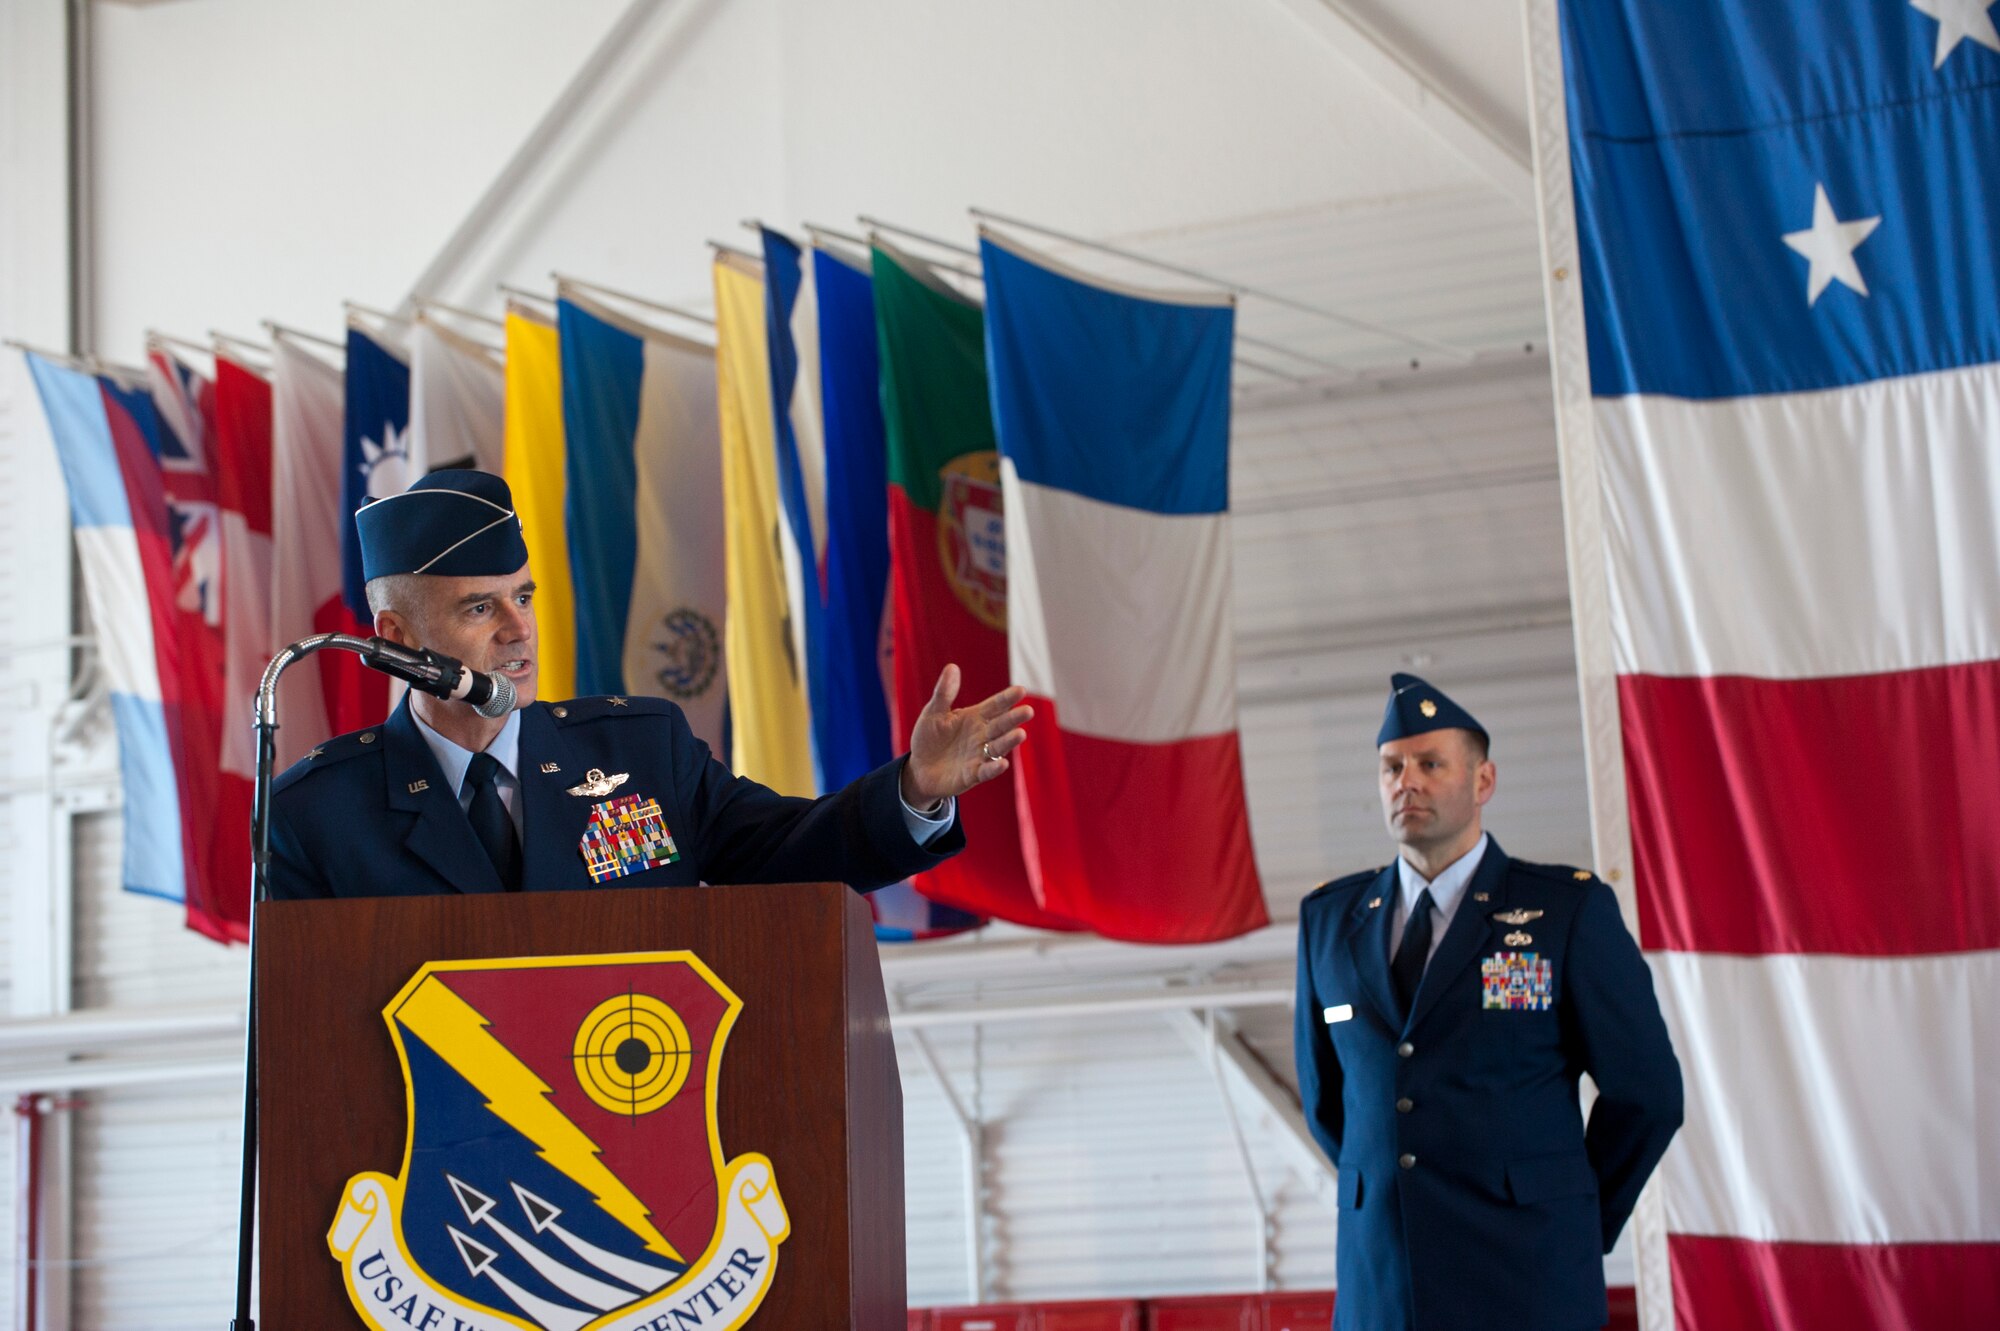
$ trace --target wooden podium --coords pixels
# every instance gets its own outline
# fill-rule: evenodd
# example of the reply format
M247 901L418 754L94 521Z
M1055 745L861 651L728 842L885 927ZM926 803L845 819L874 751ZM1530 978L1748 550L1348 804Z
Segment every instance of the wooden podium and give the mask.
M282 1331L362 1326L327 1238L353 1175L370 1169L392 1176L402 1167L408 1130L404 1073L382 1012L426 963L687 950L742 1000L718 1067L716 1116L722 1153L768 1156L790 1225L750 1328L902 1328L906 1318L901 1089L869 909L860 897L837 883L273 902L258 907L261 1327Z

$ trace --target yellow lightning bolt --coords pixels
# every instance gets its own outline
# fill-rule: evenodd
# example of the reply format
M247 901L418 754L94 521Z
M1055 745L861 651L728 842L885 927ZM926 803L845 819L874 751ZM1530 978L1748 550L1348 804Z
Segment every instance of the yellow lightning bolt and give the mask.
M591 1192L602 1209L644 1241L647 1247L678 1262L685 1260L650 1222L650 1212L598 1158L601 1149L548 1099L553 1090L490 1034L484 1017L432 975L412 992L395 1014L404 1026L450 1062L483 1096L493 1112L536 1144L543 1159Z

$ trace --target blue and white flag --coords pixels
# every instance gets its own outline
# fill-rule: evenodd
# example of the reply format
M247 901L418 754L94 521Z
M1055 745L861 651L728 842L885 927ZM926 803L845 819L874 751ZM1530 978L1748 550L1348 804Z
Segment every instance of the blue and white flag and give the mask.
M566 526L576 609L577 692L663 696L682 706L693 732L723 754L726 600L721 444L714 349L646 326L566 286L560 288L558 316L566 445Z
M1578 621L1579 639L1610 641L1617 691L1596 706L1620 731L1639 934L1688 1075L1686 1123L1659 1174L1674 1321L1686 1328L1854 1323L1914 1328L1991 1322L2000 1291L1989 1015L2000 1005L2000 403L2000 37L1989 0L1722 0L1701 4L1536 2L1537 41L1539 101L1565 79L1575 232L1559 208L1548 211L1555 278L1575 243L1585 345L1559 320L1557 355L1588 355L1590 406L1565 418L1566 447L1592 453L1604 515L1579 548L1608 572L1608 622ZM1559 285L1551 307L1575 308Z
M125 889L184 902L189 863L175 750L179 683L174 651L173 554L156 450L159 437L149 396L30 354L27 359L45 410L69 495L75 541L116 729L124 804L122 878Z
M827 698L821 624L824 608L823 563L826 535L826 465L818 367L818 331L812 270L796 244L778 232L763 227L765 312L774 418L779 502L784 516L780 536L790 609L795 658L806 662L806 682L816 770L821 791L833 788L825 763Z
M420 459L413 458L410 441L410 371L405 352L383 334L350 318L345 369L345 416L342 476L342 547L343 589L349 610L361 624L373 621L367 604L358 530L351 516L368 500L399 494L425 473Z

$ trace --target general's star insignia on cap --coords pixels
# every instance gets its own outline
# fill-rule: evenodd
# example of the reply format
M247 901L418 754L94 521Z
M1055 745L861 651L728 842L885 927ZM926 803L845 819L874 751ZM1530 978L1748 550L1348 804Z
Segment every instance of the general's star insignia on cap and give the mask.
M630 778L628 773L619 773L608 776L600 769L592 768L587 772L585 781L568 789L567 793L581 797L601 797L607 795Z
M1543 916L1544 911L1538 910L1515 909L1496 913L1492 918L1509 925L1521 925Z

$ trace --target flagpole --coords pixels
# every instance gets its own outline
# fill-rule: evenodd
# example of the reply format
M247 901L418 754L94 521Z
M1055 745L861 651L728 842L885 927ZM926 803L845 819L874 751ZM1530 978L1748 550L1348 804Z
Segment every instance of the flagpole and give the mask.
M275 339L285 337L314 344L344 353L346 348L344 343L275 321L269 319L261 321L262 325Z
M685 307L671 305L643 298L627 292L557 272L551 272L550 276L558 285L558 292L565 285L587 292L623 301L640 307L713 327L715 322L713 318Z
M409 318L347 299L343 304L343 309L349 316L357 314L385 323L399 326L408 327L412 322Z
M957 254L977 260L980 256L978 249L946 240L937 236L898 225L870 215L858 214L856 220L860 223L875 230L917 241Z
M1141 253L979 207L967 209L974 219L1016 228L1236 292L1237 294L1267 301L1332 322L1428 350L1468 363L1475 358L1473 351L1418 334L1412 334L1304 302L1282 294L1148 256Z
M434 311L494 327L504 328L504 320L468 309L427 298L421 298L413 302L419 312Z
M521 301L554 306L558 303L558 297L547 295L503 282L496 284L496 289L504 296Z
M215 347L155 330L147 330L145 336L149 344L156 343L171 347L176 347L213 358Z

